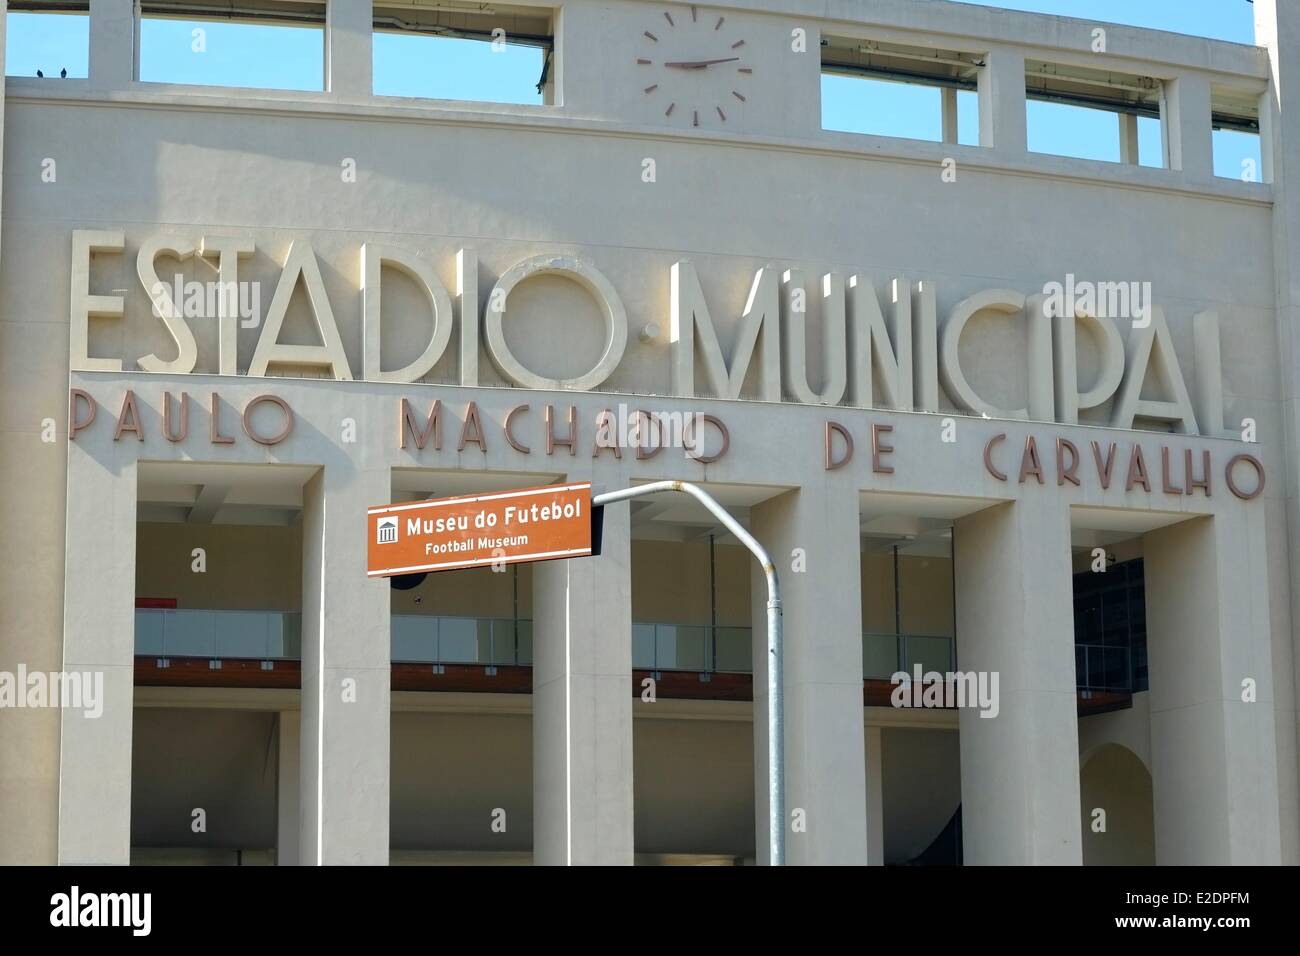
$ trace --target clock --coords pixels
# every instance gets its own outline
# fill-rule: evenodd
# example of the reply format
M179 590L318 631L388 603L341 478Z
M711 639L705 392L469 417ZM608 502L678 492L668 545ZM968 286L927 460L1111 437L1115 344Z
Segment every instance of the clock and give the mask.
M662 12L662 18L641 34L637 59L642 97L654 105L668 122L695 127L705 125L719 127L728 121L728 111L733 113L747 101L746 90L754 69L747 62L746 40L727 27L725 15L703 12L694 4L687 9Z

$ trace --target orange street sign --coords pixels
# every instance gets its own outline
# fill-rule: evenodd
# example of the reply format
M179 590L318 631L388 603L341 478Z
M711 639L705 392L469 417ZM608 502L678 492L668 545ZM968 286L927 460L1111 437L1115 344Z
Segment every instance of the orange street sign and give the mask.
M592 555L591 483L584 482L380 506L368 510L368 576L377 577L455 569L482 565L518 563Z

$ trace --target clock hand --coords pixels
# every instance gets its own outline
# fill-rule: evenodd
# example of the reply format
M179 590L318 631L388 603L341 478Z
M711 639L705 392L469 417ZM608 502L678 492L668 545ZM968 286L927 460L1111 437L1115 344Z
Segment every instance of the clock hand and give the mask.
M728 57L728 58L694 61L682 61L666 62L662 65L666 67L673 67L687 69L703 69L710 65L714 64L737 61L741 57Z

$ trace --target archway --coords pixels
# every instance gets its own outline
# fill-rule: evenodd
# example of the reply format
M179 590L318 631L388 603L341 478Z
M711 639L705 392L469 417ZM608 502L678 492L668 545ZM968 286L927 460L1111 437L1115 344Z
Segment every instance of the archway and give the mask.
M1080 772L1082 825L1083 865L1155 865L1154 819L1151 774L1141 759L1128 748L1118 744L1108 743L1100 746L1084 756Z

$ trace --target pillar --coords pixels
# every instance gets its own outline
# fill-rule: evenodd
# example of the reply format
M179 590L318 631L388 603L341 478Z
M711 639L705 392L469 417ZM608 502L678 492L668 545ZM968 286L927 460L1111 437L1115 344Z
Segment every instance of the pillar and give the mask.
M866 780L861 636L859 511L856 490L828 486L782 494L752 507L750 531L770 554L778 571L784 614L785 820L788 865L865 864L868 860ZM756 561L751 584L754 651L754 752L757 861L768 861L768 794L766 581Z
M135 613L135 590L137 465L111 439L112 430L102 428L85 433L69 446L63 648L63 673L102 674L102 713L96 718L75 709L63 709L60 739L58 863L127 865L130 859Z
M1182 171L1189 179L1208 179L1213 177L1213 161L1211 115L1211 88L1208 78L1194 74L1185 74L1165 84L1162 114L1163 135L1167 144L1167 164L1170 169Z
M537 563L533 575L534 638L533 704L534 863L541 865L630 865L633 861L633 779L630 508L620 503L605 510L602 553L598 556Z
M325 90L346 97L370 97L373 90L372 66L373 58L373 0L328 0L326 16Z
M1018 51L1007 49L993 49L987 54L986 64L979 72L977 85L979 104L980 145L1009 153L1024 153L1027 149L1026 88L1024 55Z
M18 664L46 672L60 668L62 657L62 585L64 562L62 524L65 465L60 447L41 441L41 419L25 411L35 404L57 410L62 404L66 378L62 366L48 376L39 396L26 383L16 375L0 375L0 407L10 414L0 416L0 488L23 490L0 498L0 541L23 541L25 573L0 575L0 671L16 673ZM0 836L0 865L51 865L57 862L59 713L49 710L6 710L0 720ZM24 322L24 314L0 314L0 356L20 356L28 368L43 367L31 334L43 323ZM3 196L4 62L7 0L0 0L0 192ZM53 335L41 335L48 354ZM66 358L66 341L63 337L61 358Z
M1275 308L1283 428L1276 459L1278 501L1265 503L1285 517L1270 526L1269 534L1285 538L1289 566L1286 578L1288 600L1274 604L1275 660L1281 662L1290 655L1289 683L1280 669L1276 677L1276 715L1279 749L1280 796L1283 806L1283 861L1290 865L1300 864L1300 780L1297 776L1297 691L1300 687L1300 642L1296 637L1296 623L1300 621L1300 339L1294 332L1300 325L1300 254L1294 237L1300 236L1300 190L1294 185L1300 172L1300 5L1284 0L1255 0L1256 44L1267 49L1271 73L1269 87L1261 106L1261 149L1264 179L1272 184L1272 238Z
M300 843L300 772L301 714L297 711L283 711L278 714L277 735L277 827L276 866L292 866L301 864Z
M1119 135L1121 162L1131 165L1138 165L1140 161L1139 147L1138 118L1136 114L1128 113L1117 113L1117 119L1119 130Z
M957 144L959 139L958 104L957 89L953 87L944 87L941 91L942 142L949 144Z
M299 847L303 864L387 864L389 855L389 752L391 663L390 620L390 585L386 579L367 579L365 509L391 500L388 468L360 469L346 459L330 463L305 484L303 511L303 581Z
M127 87L135 80L138 46L138 24L136 20L134 0L90 0L88 82L93 89L121 89Z
M954 526L954 567L958 666L963 673L997 673L999 690L997 716L981 717L979 708L965 707L959 713L964 860L971 865L1076 865L1081 864L1080 795L1069 512L1054 495L1034 495L1031 489L1020 502L997 505L957 520Z
M1144 539L1153 795L1157 864L1189 865L1278 864L1281 856L1278 787L1265 535L1266 515L1262 507L1241 507L1234 516L1194 519L1148 533ZM1245 681L1252 682L1254 701L1244 701Z

